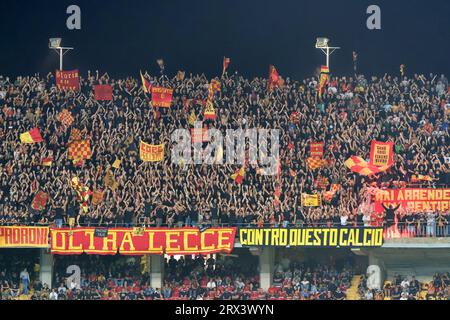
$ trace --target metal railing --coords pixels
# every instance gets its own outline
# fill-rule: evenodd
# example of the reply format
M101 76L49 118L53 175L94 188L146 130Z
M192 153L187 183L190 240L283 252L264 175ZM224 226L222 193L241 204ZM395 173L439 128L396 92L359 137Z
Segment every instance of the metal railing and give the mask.
M420 223L416 222L408 223L398 223L395 225L387 225L384 221L383 225L365 225L361 223L349 223L345 225L334 223L308 223L304 222L292 223L265 223L261 224L255 223L209 223L194 223L188 224L184 223L166 224L158 224L154 223L150 224L140 223L112 223L108 224L88 223L73 226L73 228L85 227L96 228L181 228L190 227L199 228L200 230L215 227L224 228L235 227L239 229L244 228L327 228L376 227L384 229L385 238L417 238L450 237L450 224L442 224L437 222L433 223ZM29 223L25 224L11 223L0 223L0 226L46 226L58 228L54 223L45 224L39 223ZM65 228L71 228L66 222L58 227Z

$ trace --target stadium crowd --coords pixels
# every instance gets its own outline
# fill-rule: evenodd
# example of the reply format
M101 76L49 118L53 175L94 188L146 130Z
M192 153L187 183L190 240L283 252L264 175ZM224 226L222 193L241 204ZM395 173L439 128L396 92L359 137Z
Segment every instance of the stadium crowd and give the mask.
M149 164L139 160L139 144L141 140L153 144L165 143L166 150L172 150L171 133L178 128L190 129L189 118L194 112L197 120L203 120L204 107L199 102L207 99L209 80L203 75L187 75L184 79L144 75L153 85L174 88L174 99L171 109L153 108L149 96L143 92L141 81L133 77L118 80L90 73L82 78L80 92L63 92L56 89L54 75L20 77L16 79L0 77L0 224L50 223L74 219L75 223L108 226L138 223L175 226L207 224L256 225L268 224L275 226L284 224L331 225L375 224L381 218L370 214L368 189L375 183L379 188L409 185L413 175L427 175L432 180L419 182L429 187L449 184L449 101L448 80L442 75L417 75L398 77L387 75L380 77L332 77L322 98L317 95L317 77L296 81L286 78L283 85L268 92L266 78L247 79L237 73L221 77L221 89L215 100L217 119L203 122L206 126L218 129L225 133L226 129L251 128L281 129L281 191L279 206L274 206L275 177L258 175L256 166L248 165L242 184L236 184L230 177L239 167L227 165L173 165L168 151L164 162ZM370 177L361 176L348 170L343 164L352 154L368 159L372 139L395 142L395 163L387 172ZM67 158L67 145L73 128L79 128L83 138L91 140L92 157L79 167ZM105 189L104 200L98 205L89 204L88 213L82 211L69 182L76 175L90 190ZM303 208L300 204L300 194L318 192L332 184L339 184L342 188L320 208ZM311 171L305 160L309 155L310 141L325 141L327 166ZM423 220L434 224L439 219L448 228L448 212L399 213L406 223ZM112 84L113 102L99 102L94 99L93 84ZM31 145L20 144L19 134L38 127L45 142ZM32 201L38 190L50 194L44 210L31 209ZM56 117L64 109L68 109L74 118L73 126L66 128ZM118 185L114 192L105 186L104 177L111 170ZM53 158L52 167L41 166L43 158ZM122 160L119 169L111 167L116 158Z
M363 275L358 290L361 300L450 300L450 273L436 273L430 282L419 282L414 275L406 277L397 274L393 276L393 281L386 281L384 285L380 290L372 289L372 290L367 287L366 279Z
M351 268L347 267L339 271L332 267L320 265L303 265L293 262L285 269L279 264L273 276L273 286L266 291L260 288L258 272L255 264L244 264L241 260L228 257L198 256L194 258L190 256L166 259L164 284L163 288L151 288L148 274L143 269L140 257L122 257L78 256L56 257L54 284L51 289L47 284L41 283L36 272L39 268L38 264L31 269L29 265L34 259L22 259L18 256L0 260L0 300L156 300L342 300L346 299L345 293L350 284L352 273ZM70 278L66 271L69 265L77 265L81 269L79 286L74 276ZM27 270L34 270L30 275Z

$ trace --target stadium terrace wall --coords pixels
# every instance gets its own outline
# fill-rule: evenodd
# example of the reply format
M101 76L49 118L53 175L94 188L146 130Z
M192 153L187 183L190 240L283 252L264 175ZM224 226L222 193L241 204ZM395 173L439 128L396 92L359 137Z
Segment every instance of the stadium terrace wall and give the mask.
M122 255L159 255L163 254L180 255L222 253L231 253L236 246L235 241L239 241L239 247L285 247L360 248L381 247L383 243L383 228L359 228L351 227L321 228L209 228L202 229L196 228L77 228L70 229L66 228L11 226L9 227L0 227L0 248L50 248L51 254L64 255L79 255L84 253L94 255L114 255L118 253Z
M312 247L335 248L341 248L343 247L350 248L359 247L357 248L378 247L383 246L383 228L360 228L350 227L351 228L338 227L334 228L243 228L239 230L239 234L240 244L245 247L255 246L272 247Z

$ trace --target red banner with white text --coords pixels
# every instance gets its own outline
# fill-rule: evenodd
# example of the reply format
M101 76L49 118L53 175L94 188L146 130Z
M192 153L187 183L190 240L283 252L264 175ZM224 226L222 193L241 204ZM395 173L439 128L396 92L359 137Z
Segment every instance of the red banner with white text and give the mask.
M407 209L412 212L427 212L428 210L439 211L445 211L449 209L450 199L450 189L418 189L392 189L376 191L374 204L375 212L384 212L382 205L383 203L386 208L390 205L396 207L399 203L403 209Z
M208 229L202 232L197 228L182 228L178 229L160 228L147 228L138 230L123 228L102 229L105 233L99 236L99 230L94 228L78 228L74 229L51 229L51 253L61 255L80 255L84 253L92 255L114 255L118 253L122 255L134 255L163 254L176 255L209 254L222 252L229 253L233 250L236 233L236 228L214 228Z
M56 84L58 89L61 90L69 90L76 91L80 90L79 74L78 70L66 71L61 71L57 70L56 73Z
M153 107L155 107L170 108L170 107L172 103L173 93L173 89L157 87L152 87L151 91L152 95L152 103Z
M324 156L324 148L325 144L322 142L311 142L310 145L310 157L314 157L323 158Z

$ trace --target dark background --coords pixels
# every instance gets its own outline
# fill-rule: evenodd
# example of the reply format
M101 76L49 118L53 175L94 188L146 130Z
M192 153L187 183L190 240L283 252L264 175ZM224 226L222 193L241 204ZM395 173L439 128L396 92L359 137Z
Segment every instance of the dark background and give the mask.
M247 77L260 76L267 77L269 64L274 64L281 75L298 79L312 75L320 65L325 63L325 56L314 48L316 36L330 37L330 44L342 47L331 59L331 71L335 74L352 75L352 50L359 52L360 71L368 75L399 74L399 64L407 65L407 73L450 73L448 60L450 45L450 0L295 0L70 0L0 0L0 74L9 76L28 75L38 72L45 74L59 67L58 54L48 49L48 37L63 36L63 45L76 47L64 58L65 69L79 68L83 74L89 69L109 72L113 76L139 75L139 68L154 74L159 70L154 60L161 58L165 59L167 73L172 76L179 70L195 73L205 73L209 78L221 74L223 55L232 58L230 70L237 70ZM81 6L82 29L71 31L66 28L66 9L71 3ZM380 5L382 30L367 30L366 25L366 8L372 4Z

